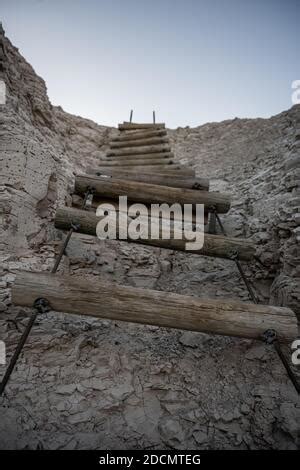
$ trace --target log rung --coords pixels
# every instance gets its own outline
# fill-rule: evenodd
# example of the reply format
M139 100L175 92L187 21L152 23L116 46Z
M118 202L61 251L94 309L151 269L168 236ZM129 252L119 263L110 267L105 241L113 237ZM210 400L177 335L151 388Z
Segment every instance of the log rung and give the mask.
M135 147L126 147L118 149L114 149L110 150L107 152L107 156L120 156L144 154L158 153L167 152L171 152L171 149L168 143L166 144L162 144L141 146Z
M139 147L151 145L159 145L168 144L169 142L168 138L162 137L153 137L151 138L140 138L138 141L137 139L133 140L117 141L118 142L111 141L110 146L111 150L112 149L131 147Z
M93 197L92 202L90 208L96 210L100 204L105 204L109 207L113 206L118 214L120 211L120 208L117 200L108 199L96 197ZM148 216L151 208L145 204L146 210L144 211L141 209L140 213L133 216L128 215L128 211L121 211L123 213L124 213L132 219L141 216L146 217L149 223L157 217L155 216ZM72 207L79 209L81 209L85 197L76 197L72 202ZM190 222L195 225L197 222L195 215L196 214L192 214L192 217L185 216L186 222ZM175 220L179 220L180 224L182 221L182 216L178 219L171 213L171 221ZM208 219L208 213L204 213L204 224L207 225ZM158 218L161 222L165 224L164 218L159 214ZM173 234L173 228L171 225L172 232Z
M278 335L279 340L283 342L291 342L297 335L297 320L295 315L289 308L267 306L224 300L209 300L166 292L115 285L97 280L93 277L92 281L85 280L77 276L59 276L47 273L19 272L12 288L12 302L16 305L32 307L37 298L45 298L50 304L51 309L56 311L108 319L194 331L261 340L264 332L268 329L275 329Z
M174 158L174 153L172 152L155 152L157 153L144 154L122 155L107 155L105 160L100 160L101 163L101 161L110 162L119 161L126 162L127 160L131 160L131 159L137 162L141 160L151 159L166 158Z
M112 138L111 142L123 142L131 140L139 140L144 138L161 137L167 136L167 131L163 129L159 130L154 130L148 129L150 130L145 130L131 131L128 133L122 133L118 136Z
M75 179L75 191L79 194L84 194L88 188L93 187L97 196L106 198L115 199L121 196L127 196L128 200L147 204L158 203L163 203L172 204L177 203L181 205L186 204L204 204L207 211L214 210L220 213L226 213L230 208L230 200L228 195L213 192L201 191L170 187L139 182L112 178L108 181L101 178L86 176L77 176Z
M173 187L202 190L209 190L209 180L205 178L186 176L179 175L179 176L174 175L146 174L137 173L131 172L127 172L123 170L115 169L102 170L92 169L88 169L87 173L91 175L105 178L114 176L118 178L136 181Z
M112 159L104 161L105 160L99 161L102 166L112 167L145 166L168 165L173 165L174 163L173 158L168 158L167 156L165 157L156 158L150 159L126 159L125 160L123 156L122 159ZM155 155L157 154L152 154Z
M123 124L119 124L118 126L119 130L123 131L130 130L143 130L147 129L156 130L165 129L165 123L134 123L126 122L126 120Z
M135 174L139 173L147 175L152 174L158 174L164 176L183 176L185 177L190 176L195 177L195 169L188 167L184 167L178 163L173 164L175 165L153 166L154 165L145 166L137 165L133 167L127 166L118 169L114 168L104 167L99 164L98 171L118 171L118 172L135 173ZM116 176L116 173L113 175Z
M131 242L173 250L186 252L190 252L196 255L200 255L223 258L231 259L234 253L237 255L238 259L250 261L255 256L255 247L253 243L247 240L222 236L218 235L204 234L204 244L202 248L196 250L187 248L185 239L176 239L172 238L164 239L141 238L137 240L131 239L129 234L125 241ZM98 216L93 212L86 211L73 208L61 208L56 211L55 220L55 228L62 230L69 230L73 224L79 225L78 232L93 236L96 236L96 230L98 222L104 218ZM119 239L118 227L116 227L116 239ZM129 218L126 223L130 222Z

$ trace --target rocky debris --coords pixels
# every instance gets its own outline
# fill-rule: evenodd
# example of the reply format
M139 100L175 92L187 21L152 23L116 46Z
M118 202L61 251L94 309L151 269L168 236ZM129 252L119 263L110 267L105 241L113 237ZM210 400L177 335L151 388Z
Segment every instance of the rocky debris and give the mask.
M7 388L6 396L1 398L0 448L95 449L125 448L228 449L296 449L299 408L296 395L273 349L250 341L113 322L51 312L39 317ZM108 148L108 141L118 131L69 114L49 102L45 84L0 30L0 72L7 83L7 105L0 107L0 223L0 337L5 340L9 358L31 311L11 305L10 290L17 270L50 270L64 235L53 228L53 216L58 205L71 205L75 174L97 164ZM300 105L269 119L237 119L191 128L179 128L168 132L177 160L193 166L201 176L210 178L212 190L219 190L233 194L232 210L222 220L229 235L251 238L257 243L259 256L264 265L254 262L244 267L262 302L289 306L299 313L299 142ZM72 238L59 270L90 278L100 276L107 281L204 297L225 297L248 301L248 295L233 262L117 242L106 242L75 234ZM5 372L1 364L0 377Z
M187 347L196 348L198 344L199 340L199 336L197 333L186 331L180 336L179 340L181 344Z

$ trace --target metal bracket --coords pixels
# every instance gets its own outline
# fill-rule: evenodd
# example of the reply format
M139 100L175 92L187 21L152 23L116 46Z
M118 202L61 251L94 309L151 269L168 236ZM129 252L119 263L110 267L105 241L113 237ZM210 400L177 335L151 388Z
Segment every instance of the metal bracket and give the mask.
M71 227L74 231L78 231L80 227L80 224L78 223L71 222Z
M48 300L44 298L39 298L37 299L36 299L33 305L36 310L37 310L38 314L42 314L46 313L52 309Z
M229 254L228 258L233 261L237 261L238 259L238 251L233 249L229 252Z
M267 329L262 335L262 337L263 341L267 344L273 344L277 339L277 334L276 330L272 329Z

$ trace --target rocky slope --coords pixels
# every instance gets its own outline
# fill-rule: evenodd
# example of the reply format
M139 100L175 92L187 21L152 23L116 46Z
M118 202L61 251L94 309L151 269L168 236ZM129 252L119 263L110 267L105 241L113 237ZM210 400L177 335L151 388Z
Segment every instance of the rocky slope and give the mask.
M299 412L297 396L273 350L256 342L90 319L54 313L39 317L1 402L0 448L177 448L292 449L297 447ZM5 340L9 357L30 313L29 309L13 307L10 301L10 288L18 269L50 270L63 235L53 228L53 216L58 205L70 204L75 174L96 163L106 150L109 138L115 130L66 113L49 102L44 82L2 33L0 37L0 77L7 83L7 104L0 107L0 211L1 219L0 258L0 338ZM228 232L234 236L250 237L257 242L260 256L265 268L254 262L246 268L262 302L290 306L299 314L299 211L300 105L269 119L238 119L191 128L180 128L169 132L177 160L197 168L199 175L210 177L212 188L233 194L233 208L223 221ZM166 290L205 297L232 297L245 301L249 298L233 263L115 242L101 242L86 236L74 235L59 272L73 272L93 280L99 277L123 284Z

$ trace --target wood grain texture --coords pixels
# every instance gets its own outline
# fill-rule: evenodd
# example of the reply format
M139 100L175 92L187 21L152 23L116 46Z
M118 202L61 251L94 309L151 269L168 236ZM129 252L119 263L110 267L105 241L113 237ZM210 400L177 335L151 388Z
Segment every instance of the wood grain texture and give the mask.
M163 137L167 136L167 131L163 129L161 130L154 130L148 129L150 130L140 130L136 131L124 132L120 133L120 135L113 138L112 138L111 142L121 142L138 139L138 140L146 138L159 137Z
M104 161L105 162L112 162L119 161L124 163L125 162L129 160L135 161L137 162L140 160L150 159L152 160L156 159L165 158L173 159L174 157L174 153L172 152L158 152L156 153L145 154L123 155L107 155L104 160L100 160L100 162Z
M123 156L130 155L149 154L154 153L171 152L170 144L166 143L165 144L149 145L134 147L126 147L118 149L112 149L107 151L107 156Z
M99 164L97 171L113 171L122 172L148 175L151 174L158 174L162 176L195 176L195 170L190 167L185 167L175 161L173 165L154 166L156 165L142 166L140 165L115 168L111 167L104 167Z
M165 129L165 123L155 123L157 124L149 123L134 123L126 122L126 120L123 124L119 124L118 126L119 130L123 131L130 130L146 130L144 129L158 130Z
M138 181L147 183L151 184L155 184L173 187L192 189L199 190L209 190L209 180L205 178L185 176L168 175L152 174L143 174L131 172L131 173L123 170L115 169L110 169L106 172L95 169L89 168L86 172L91 175L105 178L113 176L119 178L134 181Z
M143 239L133 240L127 237L126 241L168 249L186 252L190 252L196 255L201 255L231 259L233 254L237 254L239 260L252 260L255 253L255 247L253 243L247 240L222 236L218 235L205 234L204 239L204 247L200 250L186 250L186 239ZM60 208L56 210L55 219L55 228L63 230L69 230L73 224L79 225L78 233L83 233L89 235L96 236L96 230L97 224L102 218L91 212L73 208ZM116 236L119 239L118 229Z
M96 197L93 197L92 203L90 207L95 213L97 208L100 204L109 204L109 208L111 205L115 208L116 212L120 212L120 208L117 200L108 199ZM75 202L72 206L78 209L82 208L84 197L82 196L78 202L77 198ZM191 217L186 216L185 220L196 224L197 221L194 213ZM145 215L150 213L150 205L145 204L146 210L141 210L140 215ZM204 224L206 225L208 221L208 213L204 213ZM176 214L174 218L174 214L171 214L171 220L176 219ZM161 213L158 218L161 220L163 220ZM130 216L130 218L136 218L139 214L134 216ZM128 216L128 211L121 211L126 213ZM151 221L150 217L147 217L147 220ZM181 216L178 220L183 221Z
M31 307L37 298L44 298L48 300L53 310L72 314L87 315L99 318L122 321L208 333L254 339L261 339L266 329L276 329L280 341L289 343L297 337L297 322L295 314L289 308L266 306L227 300L209 300L172 293L116 285L98 280L94 277L90 280L86 280L81 277L41 273L19 272L12 288L12 302L16 305Z
M153 145L161 145L168 144L169 142L168 138L162 137L154 137L150 138L141 138L138 140L134 140L116 141L118 142L112 141L110 143L110 148L112 149L132 147L137 147Z
M173 165L174 163L173 157L168 157L168 155L156 154L150 154L154 156L159 155L161 156L157 158L147 158L148 156L147 154L144 159L140 156L136 156L139 158L135 158L135 155L118 158L103 160L98 161L102 166L113 167L136 166L145 166L168 165Z
M111 178L108 182L101 178L86 176L77 176L75 179L75 191L80 194L85 193L89 187L93 187L97 196L108 198L117 198L122 195L128 197L128 200L143 203L164 203L171 204L175 203L184 204L204 204L207 211L212 210L214 207L218 213L226 213L230 208L230 196L215 192L201 191L180 188L176 188L133 181Z

